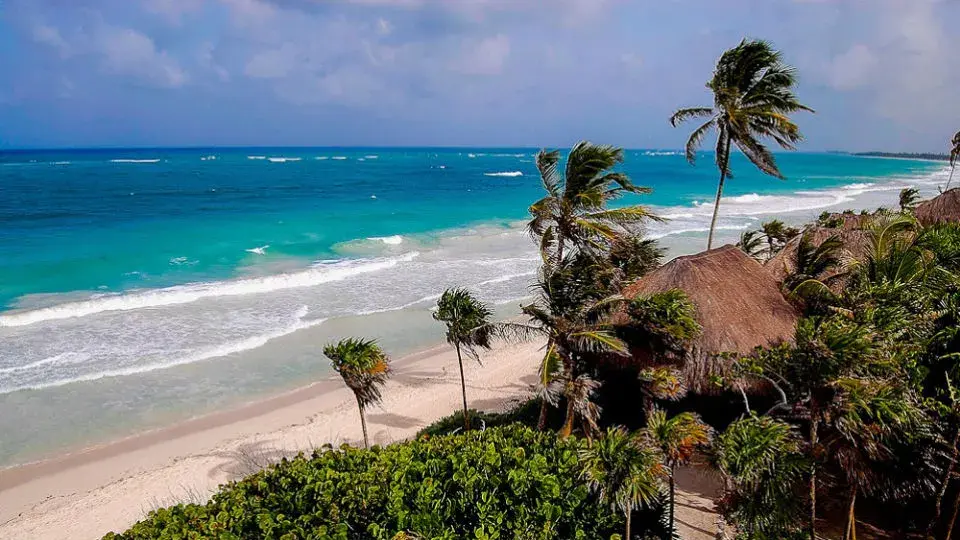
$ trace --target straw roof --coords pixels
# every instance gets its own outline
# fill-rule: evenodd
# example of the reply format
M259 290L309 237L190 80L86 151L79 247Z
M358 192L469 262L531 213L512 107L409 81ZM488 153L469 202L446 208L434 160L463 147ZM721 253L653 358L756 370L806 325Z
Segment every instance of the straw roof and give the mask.
M833 222L839 223L837 229L848 230L860 230L867 227L874 217L872 214L857 214L849 212L840 213L836 212L827 214L823 220L828 223Z
M960 188L953 188L932 199L922 202L915 208L914 213L917 219L925 226L941 223L960 222Z
M839 255L841 260L861 260L866 253L870 246L869 232L848 227L838 228L831 228L814 226L806 228L803 234L793 238L786 244L780 252L764 263L764 267L778 283L782 281L796 270L796 254L803 236L805 235L813 245L818 247L831 236L837 236L844 246ZM827 279L842 272L842 268L837 268L821 278ZM842 280L835 283L836 287L842 287Z
M798 312L781 294L778 282L757 262L732 245L722 247L694 255L676 258L625 289L624 295L629 298L676 289L684 291L696 308L696 317L702 328L701 335L693 342L681 368L686 382L692 391L702 394L716 394L721 390L711 383L711 375L725 375L732 360L716 357L721 353L749 354L758 346L767 346L793 339Z

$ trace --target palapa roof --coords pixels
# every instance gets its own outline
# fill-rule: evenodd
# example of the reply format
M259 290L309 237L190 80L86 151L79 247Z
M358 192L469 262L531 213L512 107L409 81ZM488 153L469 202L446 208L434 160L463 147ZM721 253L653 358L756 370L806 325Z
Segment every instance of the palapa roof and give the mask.
M850 212L836 212L826 215L826 221L836 221L841 224L836 229L847 230L860 230L867 227L874 217L872 214L857 214Z
M764 267L777 282L782 282L785 278L796 270L796 254L803 236L805 235L813 245L818 247L831 236L837 236L843 245L839 255L841 260L847 259L862 260L870 246L869 232L851 227L832 228L812 226L805 229L803 233L792 239L773 257L764 263ZM827 279L842 272L842 268L837 268L821 278ZM843 286L838 281L837 286ZM864 220L863 225L867 224Z
M932 199L923 202L917 205L914 211L915 216L922 225L927 226L940 223L960 222L960 188L953 188Z
M629 298L676 289L682 290L696 307L696 319L702 327L701 335L692 343L681 368L686 382L692 391L703 394L714 394L720 391L711 381L711 375L725 375L732 360L717 357L722 353L750 354L757 346L768 346L793 339L799 312L782 295L777 281L757 262L732 245L727 245L694 255L676 258L626 288L623 294Z

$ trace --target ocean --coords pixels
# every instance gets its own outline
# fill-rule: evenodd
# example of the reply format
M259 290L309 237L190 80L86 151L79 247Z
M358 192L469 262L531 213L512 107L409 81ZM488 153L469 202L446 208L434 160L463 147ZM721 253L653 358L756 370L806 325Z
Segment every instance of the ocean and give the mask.
M444 288L456 285L473 288L503 316L513 314L527 293L539 259L522 226L527 207L543 193L534 164L535 149L337 148L234 148L220 149L57 150L0 152L0 415L0 466L22 462L154 428L300 386L330 374L320 350L325 341L348 335L377 338L394 357L442 340L442 328L430 319L430 308ZM946 163L799 153L777 155L787 181L762 176L740 156L734 157L719 221L719 239L732 242L743 231L775 216L797 224L825 210L896 205L897 190L912 184L929 196L946 181ZM695 168L673 150L627 150L623 170L654 193L622 201L649 205L667 221L647 230L675 255L703 249L717 177L711 154L704 154Z

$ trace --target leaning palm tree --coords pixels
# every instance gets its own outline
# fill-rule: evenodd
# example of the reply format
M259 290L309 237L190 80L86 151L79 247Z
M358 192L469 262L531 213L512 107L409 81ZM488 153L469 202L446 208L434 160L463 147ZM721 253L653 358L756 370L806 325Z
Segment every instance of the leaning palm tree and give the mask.
M739 248L747 255L756 260L761 261L765 258L762 253L763 251L763 235L761 231L755 230L747 230L742 233L739 240L736 245Z
M644 207L639 205L610 209L607 204L627 193L638 194L649 193L651 189L634 185L626 174L611 170L623 161L623 151L619 148L580 141L569 151L564 170L560 170L560 152L540 150L535 159L547 195L530 206L531 219L527 229L538 243L543 257L561 261L570 248L592 250L602 247L609 247L612 242L650 219L657 219Z
M916 204L919 199L919 192L916 188L910 187L909 188L905 188L900 191L898 203L900 208L901 213L905 214L912 210L916 205Z
M365 411L368 406L382 401L381 389L388 379L390 371L389 359L385 353L374 341L355 338L348 338L324 347L323 352L331 361L333 369L339 374L355 396L359 409L365 447L369 449L369 441L365 416Z
M657 449L639 437L633 437L624 428L616 427L608 429L604 435L580 451L580 461L582 465L582 476L602 501L623 512L626 522L625 539L631 539L631 516L633 508L654 503L659 495L663 477L665 472Z
M675 480L674 476L676 467L688 464L692 458L695 451L699 448L707 445L711 437L711 429L695 413L685 412L669 418L663 410L655 409L648 417L645 433L649 438L660 450L668 472L669 488L669 524L671 536L675 534L674 508L675 504Z
M489 349L491 338L490 319L492 312L484 303L472 295L468 290L461 288L447 289L438 301L437 309L433 314L434 319L445 324L447 329L446 340L456 348L462 390L464 430L470 429L462 355L464 353L479 362L478 349Z
M946 188L948 190L955 171L956 165L960 160L960 130L954 136L951 142L951 147L949 161L951 169L951 173Z
M813 110L798 101L794 93L796 82L796 72L794 68L783 63L781 53L773 49L770 43L760 40L743 40L739 45L723 53L707 86L714 94L714 107L683 108L675 112L669 121L673 126L692 118L708 119L690 135L686 145L686 157L691 163L695 162L697 152L708 132L712 130L717 132L716 161L720 174L714 210L708 237L707 249L712 247L717 218L725 180L732 175L729 165L731 144L735 145L763 173L779 178L783 178L772 153L758 139L765 137L771 138L784 149L795 150L802 136L797 125L789 118L790 113Z

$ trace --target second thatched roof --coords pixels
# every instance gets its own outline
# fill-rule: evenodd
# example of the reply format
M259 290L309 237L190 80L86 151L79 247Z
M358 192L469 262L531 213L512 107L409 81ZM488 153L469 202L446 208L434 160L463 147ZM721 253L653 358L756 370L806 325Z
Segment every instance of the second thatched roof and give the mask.
M813 226L804 230L802 234L795 237L788 242L781 251L764 263L764 267L774 278L779 283L796 271L796 255L802 240L805 236L813 246L818 247L825 241L835 235L843 245L838 256L842 260L862 260L871 245L868 231L851 227L836 228L820 227ZM826 280L842 272L843 268L839 266L820 278ZM857 221L866 227L868 221ZM839 287L843 284L838 280L836 285Z
M677 289L683 290L695 306L697 320L702 327L701 335L691 344L682 367L684 378L693 393L714 394L720 390L711 380L714 375L724 376L728 371L732 360L717 356L723 353L749 354L758 346L766 346L792 340L799 315L797 311L782 295L777 281L757 262L732 245L722 247L691 256L679 257L657 269L627 288L623 293L629 298Z
M942 223L960 223L960 188L953 188L932 199L923 202L917 205L914 211L915 216L922 225L927 226Z

